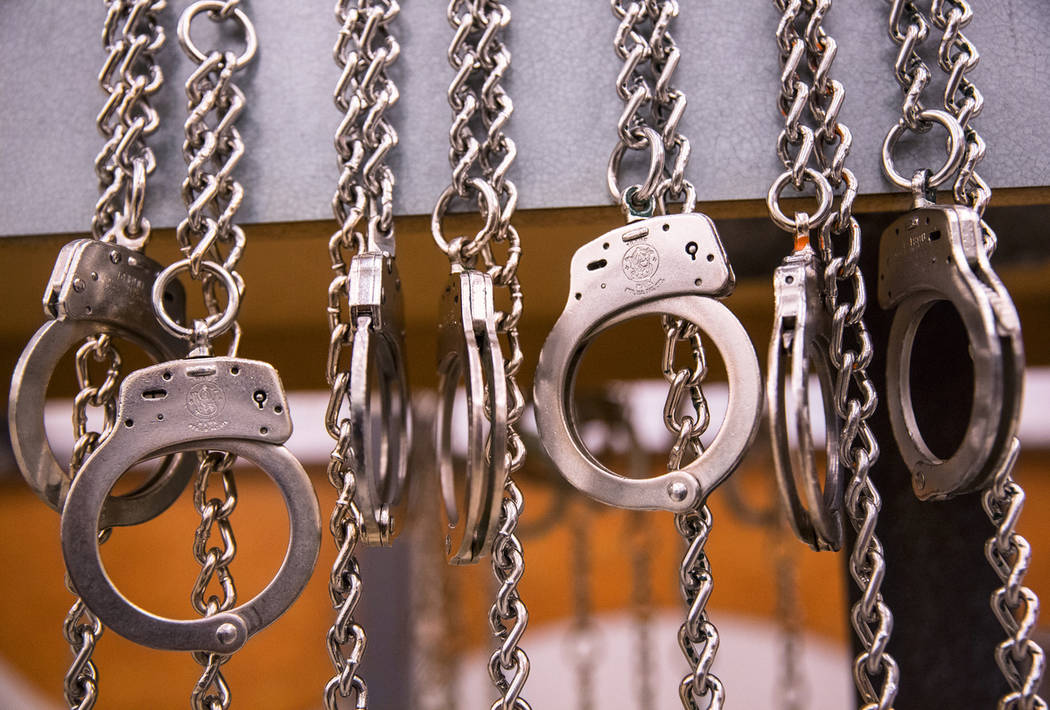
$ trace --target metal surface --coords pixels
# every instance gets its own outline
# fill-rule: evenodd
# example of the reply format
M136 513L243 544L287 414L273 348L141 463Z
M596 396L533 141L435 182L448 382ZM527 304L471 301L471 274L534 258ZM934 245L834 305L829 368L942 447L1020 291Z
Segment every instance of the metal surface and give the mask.
M580 248L573 257L568 304L545 342L537 365L534 396L538 429L545 449L563 475L578 489L598 500L621 508L684 511L694 508L734 469L756 432L761 408L761 389L757 358L744 330L723 305L709 297L723 295L731 287L732 277L710 219L696 213L653 218L613 230ZM712 445L694 462L653 479L636 480L617 475L595 459L585 448L575 425L572 402L575 373L587 344L602 331L642 314L667 314L697 325L720 348L730 379L730 402L726 417Z
M135 343L157 362L185 353L185 344L164 332L152 315L150 291L161 266L133 249L92 239L80 239L66 245L59 254L44 299L45 312L52 319L38 330L22 353L13 371L8 413L13 455L25 479L42 500L56 510L62 509L72 476L54 456L44 425L44 406L49 385L61 358L83 340L103 333ZM192 457L178 456L168 458L138 491L108 499L101 512L102 527L138 524L163 513L184 489L196 465ZM172 283L162 293L162 298L175 318L183 318L185 296L180 284Z
M506 448L507 391L502 374L504 367L492 310L492 283L487 274L469 270L453 273L442 297L442 317L439 327L439 398L435 416L436 460L448 531L446 549L453 564L473 563L489 551L493 536L498 526L504 486L508 475L506 458L498 454ZM466 391L467 439L466 461L461 475L456 474L451 448L453 406L458 385L462 380Z
M122 385L117 406L118 426L90 457L69 492L62 520L63 551L71 581L86 604L106 626L128 639L153 648L229 654L238 649L252 635L276 620L298 596L309 579L319 550L321 514L306 471L281 444L291 435L291 422L284 393L276 371L266 363L238 358L219 357L181 360L148 367L129 374ZM290 540L282 565L272 582L252 601L204 619L178 621L155 616L133 605L113 585L102 566L96 534L102 502L119 477L137 461L166 453L197 450L227 451L253 461L277 483L288 509Z
M981 243L980 218L974 209L959 205L938 205L923 202L891 224L882 235L879 260L879 302L884 309L896 309L889 336L887 360L888 409L898 447L912 475L913 488L920 499L935 500L987 487L1007 455L1018 424L1023 385L1024 353L1017 313L1006 291L991 268ZM950 301L966 328L974 371L973 399L966 436L952 455L942 459L929 450L916 420L911 391L911 360L915 336L926 313L937 301Z
M786 257L774 274L774 322L767 363L766 405L769 418L774 466L787 520L797 536L815 549L839 550L843 543L843 510L844 471L839 462L840 424L834 406L833 375L828 353L831 342L831 319L824 305L816 254L808 246ZM816 371L823 399L826 461L822 477L814 457L808 393L810 367Z

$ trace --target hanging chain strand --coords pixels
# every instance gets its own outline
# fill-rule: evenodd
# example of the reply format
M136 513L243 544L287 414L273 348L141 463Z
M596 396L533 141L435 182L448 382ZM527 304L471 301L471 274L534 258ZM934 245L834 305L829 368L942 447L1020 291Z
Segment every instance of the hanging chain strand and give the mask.
M101 41L107 56L97 80L107 99L95 122L106 141L94 161L100 192L92 220L92 235L97 239L141 250L149 239L150 224L143 216L147 177L155 168L155 156L146 141L159 125L159 116L149 101L160 88L164 77L154 58L167 39L157 15L166 5L165 0L108 0ZM75 398L73 415L74 443L70 465L70 479L74 478L88 456L114 426L116 396L121 380L121 356L108 334L87 338L75 354L75 369L79 390ZM91 656L104 627L78 597L65 617L64 634L74 657L64 681L64 697L71 709L90 710L97 701L97 670ZM105 378L99 386L92 383L89 360L105 365ZM89 429L88 407L99 409L102 414L101 432ZM108 531L101 531L100 542L108 538ZM76 595L67 577L66 586Z
M833 403L842 425L840 437L840 460L850 473L845 496L845 510L858 536L849 560L850 573L862 594L850 613L854 630L863 648L853 664L854 680L866 710L890 710L895 700L899 681L898 665L886 650L894 620L881 595L881 585L886 571L883 548L875 533L882 501L869 473L880 452L868 422L877 405L877 395L866 371L874 352L863 317L867 301L863 277L858 265L861 253L861 231L851 209L857 193L857 178L844 166L853 142L850 131L838 118L845 94L842 84L830 77L838 45L821 24L831 8L831 0L774 0L775 7L783 14L776 37L782 60L782 84L778 104L785 117L785 128L778 142L778 153L799 188L812 155L821 177L837 195L838 206L815 224L796 225L799 234L811 226L817 228L819 253L824 264L824 298L833 323L829 355L836 372ZM925 84L922 70L912 68L909 81ZM816 130L801 124L807 110ZM909 115L916 120L920 109L916 93L914 110ZM798 149L793 159L787 146ZM808 69L809 85L801 78Z
M245 67L255 54L255 30L238 0L229 0L219 9L213 9L214 3L196 2L185 10L179 24L179 44L197 66L186 82L188 116L184 124L183 153L188 173L182 184L182 195L188 214L176 228L176 237L192 278L199 281L208 317L195 321L194 352L210 353L211 349L207 328L226 310L221 292L224 274L236 286L239 296L244 294L244 281L236 269L246 244L245 232L233 222L244 197L244 188L232 175L246 148L235 125L245 106L245 96L233 82L234 74ZM201 568L191 596L194 610L206 617L235 607L236 589L230 566L236 554L236 543L230 519L238 501L233 471L237 456L222 451L201 452L194 490L194 504L201 517L192 550ZM231 693L221 670L230 655L196 652L191 655L204 669L190 696L193 710L227 710L231 703ZM249 47L241 57L232 51L201 53L189 37L192 19L203 12L213 22L236 22L244 33ZM235 356L241 333L235 314L228 354ZM222 494L208 493L217 481ZM212 261L208 271L201 266Z
M1025 500L1024 490L1012 479L1012 470L1019 452L1019 443L1014 440L1008 461L997 473L992 484L982 495L983 506L996 531L985 544L985 555L1003 584L991 596L991 606L1008 637L997 646L995 653L996 660L1010 687L1010 692L1001 698L998 707L1003 710L1045 710L1047 704L1039 694L1045 665L1045 655L1041 646L1030 637L1038 624L1039 600L1035 592L1022 583L1031 559L1031 547L1027 540L1015 531Z
M685 212L693 211L696 199L695 187L684 177L691 151L689 140L678 129L687 104L684 93L671 85L681 54L669 30L679 11L677 0L610 0L613 13L620 22L614 40L614 49L624 64L616 80L616 92L625 104L617 123L618 138L609 167L608 184L613 198L627 208L643 206L651 201L657 213L663 213L669 200L681 200ZM618 187L620 166L627 151L639 152L647 149L652 152L648 174L643 182L621 191ZM658 136L659 145L652 145Z
M141 250L150 237L150 224L143 215L147 178L156 168L156 159L146 140L159 126L159 115L151 104L151 98L163 85L163 73L154 58L166 42L165 32L158 22L158 13L166 7L166 0L107 0L107 14L102 34L102 42L107 58L98 76L99 86L108 98L96 119L97 128L107 140L95 160L95 169L100 185L100 193L92 221L92 233L94 238Z
M367 707L367 687L358 670L366 644L366 634L354 615L361 596L362 584L356 553L364 522L355 498L358 483L356 458L351 445L351 422L344 414L348 408L350 372L344 365L343 350L351 346L356 329L370 327L367 316L353 323L345 300L350 262L355 254L366 251L377 235L393 236L393 210L394 176L386 157L399 141L396 131L384 114L398 101L398 89L386 72L399 56L400 48L390 26L401 10L394 0L340 0L335 7L335 20L341 28L332 53L341 74L332 97L343 117L334 140L341 171L332 205L339 227L328 242L334 277L329 286L328 317L330 333L327 379L331 392L325 427L336 443L328 461L328 478L339 494L330 521L330 530L338 552L329 580L329 594L337 615L327 634L327 647L335 673L324 688L325 709L336 710L342 698L361 710Z
M983 96L967 75L978 64L980 53L961 31L972 21L973 12L966 0L933 0L929 20L913 2L892 0L889 28L891 38L899 45L897 80L906 89L905 118L929 81L929 70L918 55L918 46L928 37L931 24L943 32L938 47L938 65L947 76L943 106L957 120L966 138L965 156L954 183L953 195L956 202L972 207L981 217L991 197L991 189L976 172L977 164L984 158L985 144L971 122L983 109ZM999 707L1029 710L1048 707L1038 692L1045 666L1044 650L1030 637L1038 619L1039 601L1035 593L1022 583L1032 556L1030 544L1015 529L1024 504L1024 490L1013 480L1012 472L1020 446L1014 439L1009 455L983 494L983 506L996 531L985 545L985 556L1004 584L992 594L991 607L1008 636L996 649L995 658L1011 690L1000 700ZM982 218L981 227L983 238L979 246L990 257L997 245L995 233Z
M523 465L526 451L517 429L526 402L516 378L523 361L518 330L523 304L517 271L522 251L519 236L511 222L517 203L517 189L506 176L517 154L514 142L504 131L513 111L513 103L501 84L512 60L503 38L512 16L508 7L497 0L450 0L446 14L454 33L447 57L456 74L448 90L448 101L455 115L449 132L452 181L433 213L437 225L444 216L453 196L477 202L487 226L473 239L458 238L447 244L438 243L451 259L469 268L480 266L491 276L495 287L506 289L510 307L495 312L496 326L504 351L504 371L507 387L507 452L489 452L489 456L506 455L508 472L498 529L492 544L492 571L500 587L489 614L489 625L500 647L490 657L489 676L502 697L491 706L503 710L526 710L530 705L520 696L529 673L529 658L518 645L528 622L528 611L517 590L524 570L523 549L515 533L525 500L512 477ZM492 247L499 244L505 256L501 263Z

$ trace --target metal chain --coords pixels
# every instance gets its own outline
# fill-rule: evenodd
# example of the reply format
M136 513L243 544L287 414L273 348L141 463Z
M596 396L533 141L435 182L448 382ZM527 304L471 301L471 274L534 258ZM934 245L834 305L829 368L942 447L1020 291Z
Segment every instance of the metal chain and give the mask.
M94 161L100 194L92 220L92 235L97 239L139 250L144 249L150 234L150 225L143 215L147 177L155 168L155 157L146 140L159 126L159 117L149 100L163 84L163 73L154 58L167 39L157 15L167 6L165 0L106 0L107 12L102 31L102 44L107 56L97 80L107 99L95 121L106 141ZM75 355L75 370L79 388L73 411L74 444L69 469L72 481L88 456L113 427L115 419L115 399L121 380L121 355L108 334L101 334L86 339ZM91 656L104 627L78 596L64 620L64 635L75 658L64 679L64 697L71 708L90 710L97 700L97 670ZM104 382L96 386L91 380L89 358L106 366ZM102 431L89 430L88 406L102 410ZM101 532L100 542L108 538L108 531ZM67 577L66 586L75 594Z
M256 48L255 29L237 0L219 3L202 0L187 8L180 19L179 40L184 52L198 65L185 84L189 113L184 125L183 155L187 165L187 175L182 184L182 195L188 214L177 226L176 237L192 278L200 280L203 298L209 314L204 322L209 325L217 321L224 309L220 292L223 282L231 278L241 296L244 292L244 281L236 269L246 245L246 235L233 221L244 197L244 188L232 175L246 149L236 125L246 103L244 95L232 78L252 60ZM223 22L233 18L245 33L248 47L240 57L233 51L201 53L189 35L192 18L204 12L212 21ZM235 355L241 332L235 317L229 355ZM206 261L214 262L211 269L204 270L201 265Z
M1019 444L1015 438L1008 459L995 476L992 484L983 494L983 507L997 531L985 544L985 555L1003 584L991 596L991 606L1008 637L998 645L995 654L997 662L1010 687L1010 692L1001 698L998 707L1002 709L1045 710L1047 704L1039 694L1045 663L1045 654L1039 644L1030 637L1038 621L1039 599L1035 592L1022 583L1031 559L1031 545L1015 529L1023 508L1025 497L1024 490L1012 479L1012 470L1019 452Z
M139 250L145 246L150 236L150 224L143 214L147 178L156 168L156 159L146 140L159 126L159 115L150 102L163 83L163 73L154 58L166 41L165 31L158 21L158 13L166 7L166 0L106 0L107 13L102 32L102 42L107 58L98 76L98 84L108 98L96 119L96 125L106 141L95 160L95 170L100 186L100 196L96 204L92 224L94 238Z
M953 193L957 203L971 206L981 217L991 198L991 189L975 169L984 156L986 144L971 122L983 109L984 97L966 75L978 65L980 53L961 31L972 21L973 12L966 0L933 0L929 19L913 1L891 0L889 35L900 47L895 65L895 76L905 93L902 111L907 127L915 132L927 132L932 124L923 121L917 116L923 109L920 98L931 78L931 71L919 54L919 49L929 35L931 24L943 32L938 48L938 65L947 76L943 105L945 110L954 117L963 131L966 143L963 160L954 182ZM995 233L982 218L981 225L984 247L989 256L995 251L997 240Z
M625 104L617 123L618 140L610 159L607 180L610 193L626 209L642 213L650 208L656 213L664 213L668 200L683 200L683 211L689 212L694 209L696 198L695 187L684 177L691 151L690 142L678 129L687 104L685 94L671 84L681 54L669 30L679 11L677 0L610 0L613 13L620 22L614 40L615 51L624 64L616 80L616 92ZM624 190L619 189L621 164L628 150L636 152L648 151L650 155L648 172L644 180Z
M245 282L236 269L246 244L245 233L233 222L244 196L244 189L232 174L246 149L235 124L245 106L245 96L233 82L234 73L244 68L253 57L257 46L254 28L238 1L216 2L202 0L187 7L179 20L178 37L182 49L197 66L185 83L189 114L184 124L183 156L187 164L187 175L182 184L182 195L188 214L176 228L176 238L191 277L199 282L208 317L194 321L193 338L196 353L211 354L210 327L232 309L232 339L228 352L234 357L242 333L236 317ZM202 519L194 538L193 553L202 567L190 598L196 611L206 617L236 606L236 588L230 567L237 550L230 518L238 498L233 472L237 456L221 451L201 452L194 492L194 503ZM228 710L232 695L221 670L230 655L196 652L191 655L204 669L191 694L191 706L196 710ZM201 53L190 35L192 19L203 12L212 22L236 21L244 33L247 47L240 57L233 51ZM209 487L218 478L223 495L209 497ZM227 293L224 306L220 290L233 283L237 294ZM207 594L214 580L221 594ZM212 538L217 528L218 540Z
M70 464L71 479L75 478L87 457L110 432L115 423L116 396L121 380L121 357L108 334L101 334L86 340L78 349L75 356L75 369L79 390L74 400L73 420L74 442ZM92 659L94 649L103 632L103 625L78 596L66 616L63 631L74 659L66 674L64 684L64 698L71 708L86 710L93 708L97 700L97 669ZM101 432L89 429L88 406L101 410L102 418ZM100 384L93 384L91 377L91 360L105 365L105 377ZM109 529L100 532L100 544L109 537ZM71 593L76 594L67 575L65 584Z
M873 354L870 336L863 321L867 300L863 277L858 265L861 252L861 231L851 209L857 193L857 179L845 165L852 143L851 132L837 117L844 102L844 87L830 76L838 45L821 24L831 8L831 0L773 0L782 17L777 34L783 72L778 104L785 117L785 127L778 142L778 153L790 173L791 182L799 189L806 177L818 184L823 179L837 196L838 206L819 218L796 214L793 224L797 238L808 237L809 227L817 227L819 251L824 265L825 304L832 317L832 336L828 354L835 369L834 408L841 423L840 458L849 473L844 507L857 535L848 567L862 594L851 613L854 630L864 649L854 661L854 679L866 709L890 710L898 688L898 666L886 650L892 628L892 614L881 598L881 584L886 570L882 547L875 533L881 499L868 473L878 456L878 447L868 422L877 404L877 396L866 371ZM925 83L921 67L909 67L915 82ZM815 130L802 124L807 110ZM919 107L905 114L918 121ZM819 171L807 167L812 156ZM808 70L809 84L802 77ZM789 146L797 149L793 158Z
M399 56L400 48L390 26L401 10L395 0L339 0L335 7L335 18L340 28L332 55L341 72L333 97L335 105L344 114L334 140L341 171L332 206L339 228L328 241L334 276L329 287L328 319L330 331L327 377L331 392L325 427L336 443L328 461L328 478L339 494L329 524L338 553L330 575L329 594L337 615L327 634L327 648L336 673L325 686L324 699L326 710L337 710L341 698L362 709L367 707L367 686L358 671L366 643L364 628L353 617L363 589L356 549L362 533L363 517L355 501L358 482L355 457L351 444L351 421L344 415L348 408L350 373L341 353L352 344L357 327L369 327L368 316L354 323L345 300L350 262L355 254L369 250L378 238L392 238L394 175L386 160L389 152L397 143L398 135L384 113L398 101L398 89L386 72Z
M997 646L996 660L1011 689L999 702L999 708L1046 708L1047 704L1038 694L1045 665L1044 651L1030 636L1038 617L1039 600L1035 593L1022 583L1030 562L1031 548L1027 540L1015 531L1024 503L1024 490L1013 480L1012 472L1020 446L1014 439L1009 455L983 494L983 506L996 531L985 545L986 557L1004 585L992 594L992 609L1007 634L1007 639ZM955 202L971 207L981 217L991 198L991 189L975 170L984 155L986 145L971 122L983 109L983 96L967 75L978 63L981 54L962 32L973 18L973 12L966 0L932 0L929 21L914 3L892 0L890 16L890 35L900 47L897 64L921 65L916 48L928 37L930 24L943 31L938 50L938 65L947 77L943 106L963 130L966 142L964 157L953 186ZM981 218L981 247L989 257L998 245L995 233ZM926 77L920 85L908 89L908 96L919 96L929 78L929 70L923 64L918 72Z
M524 306L517 271L522 252L519 235L511 223L517 201L517 189L506 176L517 154L514 142L504 131L513 111L513 103L501 84L512 60L503 38L512 16L508 7L497 0L450 0L446 14L454 33L447 56L456 74L446 94L454 115L449 134L452 181L442 194L433 212L434 238L452 262L468 268L483 268L491 277L495 287L506 289L510 307L495 312L496 329L504 351L504 371L507 387L507 451L489 452L488 456L506 456L508 476L497 531L492 544L492 569L500 590L489 614L490 626L499 646L488 662L490 678L502 696L491 707L506 710L529 708L528 703L520 696L530 669L529 658L518 645L528 622L528 613L517 589L524 570L523 550L515 531L525 501L513 478L524 462L526 451L517 429L526 402L516 378L524 359L517 330ZM441 224L454 197L475 203L486 224L474 238L459 237L447 242L442 235ZM502 263L492 246L501 244Z
M230 519L237 503L237 493L233 473L233 467L236 457L226 452L212 451L203 454L194 487L194 504L201 518L193 543L193 555L201 567L191 595L191 603L196 611L206 617L232 609L236 604L236 590L233 575L229 568L236 554L236 543ZM196 710L227 710L230 706L230 692L220 668L231 657L227 655L195 652L192 657L205 669L191 696L191 706ZM209 495L209 488L217 478L221 486L221 496ZM214 580L218 588L218 593L209 594L209 588Z

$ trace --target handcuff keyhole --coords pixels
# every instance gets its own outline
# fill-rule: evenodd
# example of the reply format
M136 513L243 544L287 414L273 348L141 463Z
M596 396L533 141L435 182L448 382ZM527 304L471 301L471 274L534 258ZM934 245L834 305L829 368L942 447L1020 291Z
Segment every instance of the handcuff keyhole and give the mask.
M936 241L941 238L941 234L940 230L932 230L929 234L930 241Z
M253 399L256 403L260 410L262 409L267 399L267 393L263 390L260 389L255 391L253 395Z
M699 248L697 242L690 241L685 245L685 250L690 256L694 262ZM667 226L665 224L665 229Z

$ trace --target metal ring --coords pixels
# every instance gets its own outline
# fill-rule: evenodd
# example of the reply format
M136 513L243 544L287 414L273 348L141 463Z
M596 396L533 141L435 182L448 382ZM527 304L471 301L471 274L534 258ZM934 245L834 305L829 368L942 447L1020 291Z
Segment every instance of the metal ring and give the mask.
M786 217L779 204L780 195L785 186L792 182L792 171L785 171L776 178L768 191L766 200L771 219L782 230L796 234L800 226L796 220ZM804 181L808 180L814 184L817 191L818 207L817 212L809 217L810 224L819 224L827 218L831 210L833 199L833 192L827 179L819 172L811 168L806 168L804 172Z
M173 263L159 273L152 287L152 299L155 312L162 327L171 334L192 342L196 334L194 330L177 322L167 313L163 297L167 284L175 278L179 271L191 269L191 259L182 259ZM231 272L217 262L207 260L199 262L202 268L219 277L227 293L228 298L225 310L217 320L213 320L211 315L206 321L208 338L215 338L228 330L236 321L240 307L240 293L237 282Z
M929 178L930 187L937 187L946 182L959 167L964 157L966 142L963 130L958 121L951 114L940 110L928 109L919 112L918 116L921 120L942 125L948 131L948 155L942 167ZM906 178L897 171L892 154L897 142L908 128L902 117L888 132L882 145L882 166L885 176L896 186L905 190L911 190L912 184L910 177Z
M647 176L645 182L638 186L638 200L647 204L656 194L663 179L663 171L665 159L665 151L662 138L658 132L648 127L640 127L650 147L650 162ZM607 171L607 186L614 200L620 203L622 192L618 186L618 174L627 146L622 142L618 142L610 155Z
M219 13L225 9L227 3L217 0L199 0L184 11L180 17L177 28L177 33L180 45L187 54L199 64L207 60L207 55L200 51L190 37L190 26L194 17L202 12ZM234 71L240 69L247 65L254 57L258 49L258 38L253 24L243 10L236 8L231 13L241 25L244 31L246 43L246 47L244 51L237 59L233 67ZM221 16L217 19L210 13L208 18L217 22L225 20Z
M474 177L467 180L467 184L477 190L483 210L485 224L470 241L465 255L469 257L477 253L486 242L495 234L500 216L500 207L499 198L494 188L486 181L478 177ZM449 242L445 240L442 227L443 218L453 197L458 195L454 185L450 184L440 195L432 213L431 226L432 235L437 245L446 255L450 255L451 248Z

